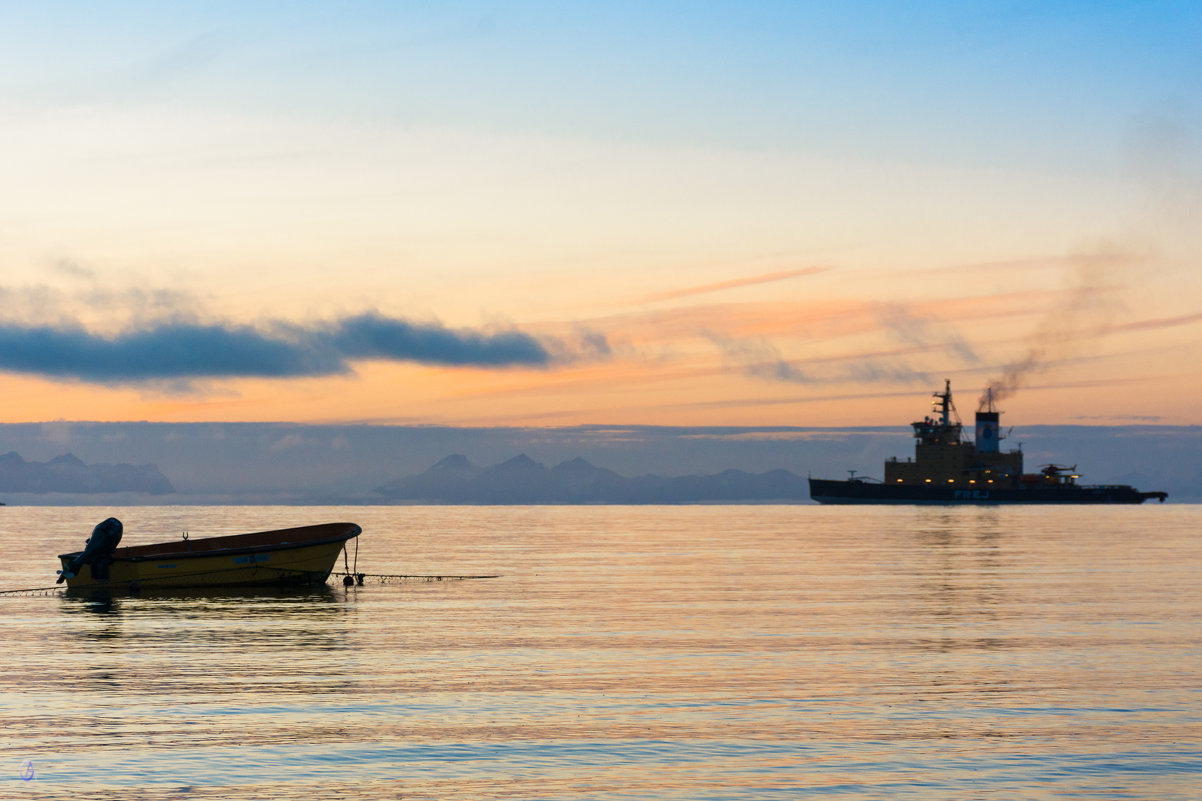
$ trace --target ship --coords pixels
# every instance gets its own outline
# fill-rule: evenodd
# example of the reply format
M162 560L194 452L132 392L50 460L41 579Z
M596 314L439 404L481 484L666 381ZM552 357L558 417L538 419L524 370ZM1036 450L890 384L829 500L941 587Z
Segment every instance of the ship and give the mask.
M933 393L933 413L912 424L916 455L903 461L894 456L885 462L883 481L856 475L852 470L847 480L809 478L811 499L824 504L1139 504L1152 498L1164 502L1168 494L1162 491L1142 492L1129 485L1091 485L1078 483L1077 467L1049 463L1033 473L1024 472L1022 449L1003 451L1001 441L1006 438L1000 427L1000 418L991 389L987 389L975 418L975 440L967 439L953 401L949 378L942 392Z

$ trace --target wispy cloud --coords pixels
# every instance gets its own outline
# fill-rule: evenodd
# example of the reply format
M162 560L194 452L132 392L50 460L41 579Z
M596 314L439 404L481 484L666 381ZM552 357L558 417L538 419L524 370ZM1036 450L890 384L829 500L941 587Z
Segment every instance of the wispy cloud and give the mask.
M48 265L51 271L71 279L94 279L96 275L94 270L88 266L70 258L59 258L54 260Z
M899 341L925 349L947 349L954 353L964 362L973 363L978 362L978 356L961 335L945 324L941 324L928 316L917 316L908 306L897 303L889 303L881 306L881 322Z
M1190 325L1202 322L1202 312L1183 315L1139 320L1112 326L1109 331L1132 331L1155 330Z
M778 348L766 339L734 339L711 333L709 338L722 351L725 361L734 369L747 375L769 380L797 383L811 383L815 379L794 364L783 358Z
M902 360L903 356L923 353L927 348L918 346L873 353L861 352L836 356L791 360L785 359L775 345L765 339L751 340L740 340L711 335L710 340L722 351L727 369L764 380L816 386L849 382L875 383L910 382L930 382L930 377L925 371L912 369Z
M828 341L844 337L876 334L931 349L947 350L967 362L978 361L978 351L963 333L985 321L1005 321L1029 317L1044 306L1058 301L1064 292L1053 288L965 296L929 301L881 302L819 296L807 298L736 303L703 303L627 313L592 319L589 324L607 331L620 331L634 341L643 343L696 337L709 338L715 332L728 339L770 338L776 340L801 337L813 341Z
M69 259L60 259L50 265L51 270L74 281L69 288L47 284L0 287L0 324L11 325L18 321L30 326L55 320L49 327L57 329L69 329L74 321L95 322L98 326L115 327L131 320L147 321L190 320L198 319L209 304L209 299L188 291L157 286L149 282L138 283L136 278L106 285L90 267Z
M798 277L812 275L828 271L831 267L815 266L797 269L770 273L689 287L652 295L645 298L643 302L655 302L717 292L750 286L781 281Z
M1001 372L987 383L993 395L982 394L978 403L982 409L990 400L999 401L1011 395L1024 385L1030 377L1047 369L1050 364L1067 354L1080 337L1082 328L1092 329L1096 336L1105 335L1113 326L1113 318L1124 309L1117 290L1124 286L1122 272L1136 263L1140 255L1111 243L1104 243L1099 246L1076 253L1066 259L1063 271L1067 285L1061 300L1048 310L1026 341L1024 353L1005 365Z
M173 381L208 378L320 376L351 373L353 362L372 360L405 361L436 365L498 368L521 367L544 368L574 360L577 352L562 342L542 340L516 329L494 330L450 329L438 323L417 323L370 312L316 325L275 324L268 327L184 322L162 323L106 337L79 327L0 323L0 370L103 383ZM593 334L586 355L593 359L606 348Z

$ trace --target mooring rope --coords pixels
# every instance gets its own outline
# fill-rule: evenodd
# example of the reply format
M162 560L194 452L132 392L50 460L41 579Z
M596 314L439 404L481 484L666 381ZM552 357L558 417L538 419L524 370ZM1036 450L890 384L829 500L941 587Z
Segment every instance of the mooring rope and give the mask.
M395 583L407 581L425 581L429 582L500 578L501 574L459 575L395 574L348 573L344 572L332 572L330 576L350 577L358 581L359 577L366 579L374 579L373 583Z
M67 588L60 586L51 586L53 587L28 588L0 590L0 595L15 596L41 596L58 594Z

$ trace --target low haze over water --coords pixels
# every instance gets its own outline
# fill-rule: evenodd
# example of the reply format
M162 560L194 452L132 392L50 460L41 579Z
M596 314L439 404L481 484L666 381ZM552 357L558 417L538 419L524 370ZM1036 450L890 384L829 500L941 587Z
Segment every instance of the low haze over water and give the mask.
M0 517L3 588L52 585L57 553L80 549L94 523L114 513L126 522L125 544L350 519L362 525L358 569L374 573L500 574L500 578L280 592L146 595L101 603L85 598L0 596L4 627L0 796L7 799L599 799L988 798L1193 799L1202 773L1201 507L1160 505L1122 508L536 507L309 507L3 508Z

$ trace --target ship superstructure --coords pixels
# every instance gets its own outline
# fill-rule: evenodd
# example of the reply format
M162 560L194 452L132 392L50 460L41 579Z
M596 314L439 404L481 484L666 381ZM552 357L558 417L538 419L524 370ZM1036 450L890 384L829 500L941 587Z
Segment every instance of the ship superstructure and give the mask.
M948 379L943 392L934 394L933 415L912 423L915 440L915 457L903 461L893 458L884 464L884 483L891 485L937 485L964 488L1017 487L1023 471L1023 453L1019 450L1005 452L1000 449L1001 432L999 426L1000 415L993 403L992 392L988 391L984 408L976 413L975 442L966 439L954 405Z
M933 393L932 414L911 424L915 440L915 456L904 461L894 457L885 462L883 482L854 476L847 480L810 479L811 498L822 503L868 504L875 503L1141 503L1149 498L1166 499L1165 492L1141 492L1127 485L1078 485L1075 468L1047 464L1037 473L1024 474L1022 449L1003 451L1000 443L1006 438L1000 427L1000 417L991 390L987 390L975 417L975 439L967 439L952 398L949 379L942 392Z

